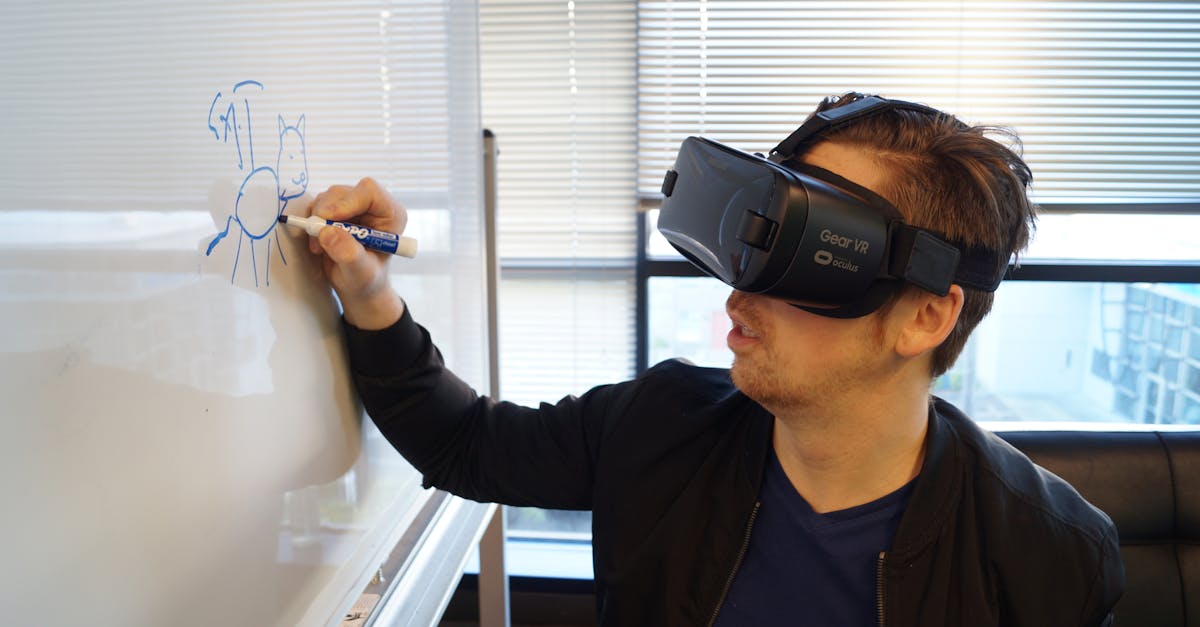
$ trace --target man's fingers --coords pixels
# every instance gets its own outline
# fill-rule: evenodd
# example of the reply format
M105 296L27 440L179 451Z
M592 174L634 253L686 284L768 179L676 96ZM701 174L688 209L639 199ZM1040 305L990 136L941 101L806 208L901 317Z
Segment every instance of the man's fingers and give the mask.
M349 323L365 329L380 329L394 323L404 310L403 303L391 288L387 278L387 263L389 255L365 249L355 238L341 228L328 226L321 229L317 237L310 239L310 249L322 254L323 270L342 303L344 319ZM407 221L406 211L386 190L370 179L363 179L354 187L334 186L317 196L309 208L311 214L329 220L355 223L400 234Z
M316 195L308 208L308 215L322 215L328 212L327 206L335 202L346 194L352 188L342 185L334 185Z
M394 322L397 316L394 309L395 302L388 301L384 290L390 291L386 277L386 260L382 259L383 255L366 249L348 233L337 227L325 227L316 238L326 253L323 258L324 271L342 302L346 320L363 328L365 324L375 328L382 328ZM384 295L384 309L378 309L379 295ZM385 320L373 320L381 311ZM398 298L392 293L392 299Z
M321 247L329 257L333 261L340 266L350 265L360 260L367 253L362 245L340 228L334 227L325 227L320 232L317 238Z
M335 186L317 196L312 207L312 213L329 220L358 222L371 227L398 233L403 231L406 221L406 212L401 205L392 198L388 192L373 179L365 178L353 187Z

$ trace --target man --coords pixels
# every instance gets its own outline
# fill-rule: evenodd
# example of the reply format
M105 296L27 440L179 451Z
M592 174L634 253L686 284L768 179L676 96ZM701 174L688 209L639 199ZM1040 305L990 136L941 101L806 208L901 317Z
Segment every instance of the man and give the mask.
M790 296L734 290L726 305L734 325L727 340L735 356L730 371L664 361L636 379L530 409L479 397L443 367L436 349L388 284L383 256L370 253L337 229L326 229L311 242L342 302L355 379L368 411L385 436L424 474L426 483L468 498L516 505L592 510L598 618L602 625L1055 625L1107 625L1124 585L1113 523L1070 488L930 393L932 378L947 370L991 304L991 293L1010 256L1025 247L1033 220L1028 168L1012 150L987 136L996 133L919 105L849 94L826 101L767 167L794 175L812 199L821 188L853 207L900 213L910 239L887 247L915 260L871 282L870 297L806 300L808 275L831 270L833 254L822 248L812 269L791 276L799 287ZM405 210L371 180L333 188L317 197L312 211L329 219L355 219L375 228L402 232ZM735 254L743 279L751 257L781 241L784 224L760 231L773 236ZM689 256L713 275L737 285L736 273L700 256ZM851 239L826 229L824 238L852 250ZM753 227L737 232L744 243L759 233ZM822 207L811 204L806 219L815 221Z

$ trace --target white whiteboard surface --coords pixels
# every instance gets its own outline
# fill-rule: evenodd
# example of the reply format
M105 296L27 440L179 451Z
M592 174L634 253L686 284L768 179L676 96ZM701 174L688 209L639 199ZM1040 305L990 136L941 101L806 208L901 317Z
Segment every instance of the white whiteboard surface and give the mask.
M7 2L0 10L0 116L11 122L0 144L0 300L0 532L0 623L34 625L336 625L427 498L416 472L395 453L363 415L348 375L337 305L301 235L271 228L279 210L297 211L316 191L371 175L387 185L411 209L410 232L422 242L417 260L393 260L393 277L411 307L437 336L449 363L477 388L486 383L482 208L474 2L393 2Z

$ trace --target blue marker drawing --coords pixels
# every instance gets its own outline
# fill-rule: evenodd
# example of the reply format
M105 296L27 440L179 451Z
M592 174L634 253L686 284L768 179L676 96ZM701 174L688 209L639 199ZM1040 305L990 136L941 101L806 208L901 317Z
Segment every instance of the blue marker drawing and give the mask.
M208 245L205 254L209 257L215 248L236 228L237 248L230 281L234 282L241 262L243 243L248 241L250 262L256 288L260 283L268 285L273 243L281 263L287 264L275 228L289 201L304 194L309 183L305 142L305 115L300 115L295 124L289 124L282 115L278 115L278 149L273 166L256 166L248 92L264 89L262 83L255 81L242 81L235 85L228 100L218 91L209 107L207 127L217 141L229 145L231 132L237 156L237 169L244 171L249 168L241 183L234 206L225 221L224 229L215 235Z
M253 164L253 145L250 133L250 114L249 101L244 92L239 94L240 90L251 88L263 89L262 83L255 81L241 81L234 86L232 92L233 96L224 110L218 113L215 121L213 117L214 111L218 111L217 106L222 100L223 94L218 91L210 105L208 119L208 127L218 141L228 144L230 131L233 131L234 145L236 149L238 158L238 169L243 169L245 163L242 153L242 135L244 130L246 136L246 145L250 153L250 160ZM239 96L244 112L241 116L245 124L239 124ZM221 124L221 131L214 125L217 121Z

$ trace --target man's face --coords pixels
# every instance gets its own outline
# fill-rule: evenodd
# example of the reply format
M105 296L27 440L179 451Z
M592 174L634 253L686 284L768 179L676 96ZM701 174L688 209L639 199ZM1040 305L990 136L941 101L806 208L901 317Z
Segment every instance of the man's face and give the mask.
M726 309L734 323L726 342L735 355L731 373L734 384L746 394L771 410L798 409L828 403L836 395L856 389L869 389L887 374L892 356L885 349L885 315L880 313L852 319L839 319L820 316L797 308L782 300L735 290L728 299ZM836 144L822 143L813 147L803 159L806 163L823 168L874 191L878 190L883 179L882 172L860 151Z

